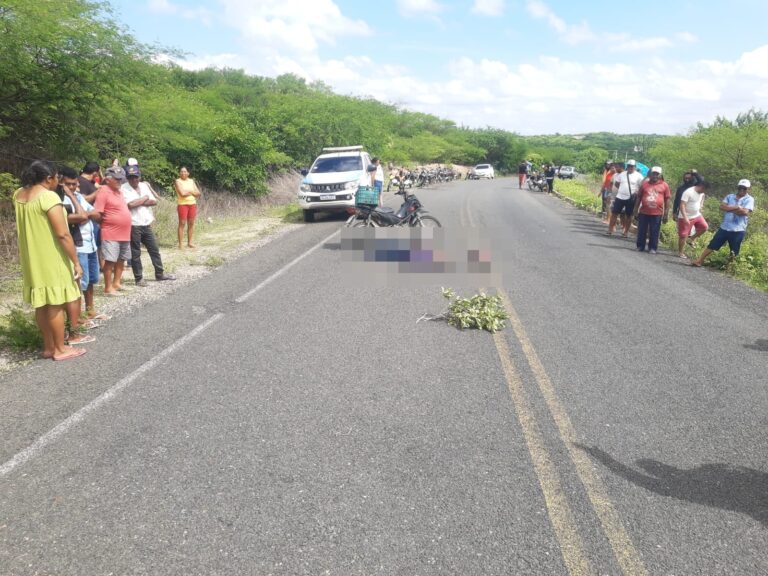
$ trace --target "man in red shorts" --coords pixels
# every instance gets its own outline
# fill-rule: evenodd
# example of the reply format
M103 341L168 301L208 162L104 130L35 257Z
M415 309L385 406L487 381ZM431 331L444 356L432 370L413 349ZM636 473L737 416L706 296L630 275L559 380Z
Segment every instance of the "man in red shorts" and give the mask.
M680 198L680 204L679 211L677 215L677 224L679 240L678 249L678 254L680 258L687 259L684 250L686 241L691 241L708 230L708 224L701 213L701 208L705 196L705 192L709 189L710 185L707 181L701 180L695 185L690 187L683 192ZM690 231L695 228L695 234L691 236Z

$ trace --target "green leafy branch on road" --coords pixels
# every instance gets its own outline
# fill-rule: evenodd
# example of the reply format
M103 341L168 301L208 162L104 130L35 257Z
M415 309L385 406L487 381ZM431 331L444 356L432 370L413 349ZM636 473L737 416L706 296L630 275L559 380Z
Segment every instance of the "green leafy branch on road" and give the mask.
M442 296L449 300L448 310L439 316L431 317L424 316L419 319L438 320L445 320L451 325L461 329L481 329L494 333L504 328L508 317L500 297L487 295L482 292L471 297L465 298L457 296L454 290L450 288L442 288Z

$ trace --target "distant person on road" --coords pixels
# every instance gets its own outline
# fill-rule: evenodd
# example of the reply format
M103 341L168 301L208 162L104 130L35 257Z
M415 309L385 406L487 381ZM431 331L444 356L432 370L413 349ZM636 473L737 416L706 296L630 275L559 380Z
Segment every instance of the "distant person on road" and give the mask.
M155 273L155 280L160 281L170 281L175 280L174 276L165 274L157 241L151 226L155 219L152 208L157 204L158 197L147 182L141 181L141 173L138 165L129 165L126 170L128 182L121 186L121 191L131 213L131 264L136 286L144 287L148 285L143 278L143 267L141 259L141 246L144 245L150 257Z
M83 274L68 227L61 201L55 191L58 181L58 171L52 163L44 161L34 161L21 175L21 187L13 193L18 245L22 271L22 289L23 301L35 308L35 318L43 339L42 357L59 361L78 357L85 353L85 349L76 349L65 344L65 304L80 298L80 291L77 282Z
M182 166L179 171L179 177L174 182L174 189L177 195L178 230L177 233L179 250L183 249L183 236L185 223L187 228L187 247L191 248L195 248L193 242L194 226L197 210L197 199L202 195L194 180L189 177L189 172L186 166Z
M522 189L526 181L526 178L528 174L529 169L529 165L527 161L522 161L518 166L519 189Z
M694 266L701 266L711 253L718 250L727 242L729 246L732 258L738 256L747 228L749 216L753 211L755 206L754 199L749 193L751 182L747 179L742 179L738 182L736 194L729 194L720 205L720 210L725 213L722 223L707 247L703 251L699 258L690 264Z
M680 258L687 259L684 250L686 242L692 243L694 239L700 236L708 230L708 224L701 213L701 209L705 196L705 192L709 189L710 185L706 180L700 180L694 185L685 190L681 196L679 207L679 212L676 219L679 239L678 246L678 254ZM693 228L695 231L694 235L689 234Z
M554 193L554 182L556 174L556 170L554 165L548 164L544 166L544 176L546 180L549 195Z
M95 220L101 226L102 242L102 251L105 262L103 267L104 285L104 295L117 296L122 287L121 283L125 262L131 260L130 242L131 236L131 214L120 190L119 172L110 166L105 175L105 184L99 190L95 203L93 212L89 213L89 217Z
M677 218L680 210L680 203L682 195L685 191L694 186L703 179L694 168L684 173L682 183L677 187L674 198L673 205L673 218Z
M671 192L667 183L661 179L662 171L661 167L654 166L649 171L647 180L641 185L634 211L634 215L638 217L638 226L636 246L638 251L643 252L646 248L646 237L648 240L648 253L657 254L659 237L662 222L666 222L669 214Z

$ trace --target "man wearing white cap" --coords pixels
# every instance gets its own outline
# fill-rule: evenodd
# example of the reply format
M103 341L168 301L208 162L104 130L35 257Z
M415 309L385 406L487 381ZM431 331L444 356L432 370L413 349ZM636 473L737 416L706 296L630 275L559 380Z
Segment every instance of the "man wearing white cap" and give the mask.
M754 209L754 198L748 193L751 187L751 182L747 179L742 179L738 182L736 194L729 194L720 204L720 210L725 213L721 225L708 245L697 260L690 263L694 266L701 266L706 258L713 252L719 250L727 241L733 258L737 256L746 232L749 215Z
M662 168L654 165L648 173L648 179L643 182L638 193L638 198L634 210L634 215L638 217L638 226L636 246L638 251L643 252L646 247L646 238L648 238L648 253L656 254L658 247L658 242L662 223L667 221L671 196L671 191L667 183L661 179Z

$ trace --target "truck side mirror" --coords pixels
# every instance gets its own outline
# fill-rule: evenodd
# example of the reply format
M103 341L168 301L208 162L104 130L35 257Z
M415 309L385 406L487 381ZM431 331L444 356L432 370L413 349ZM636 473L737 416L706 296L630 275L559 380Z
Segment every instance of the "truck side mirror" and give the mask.
M300 171L301 175L303 176L307 176L308 172L308 169L306 168L302 168Z

